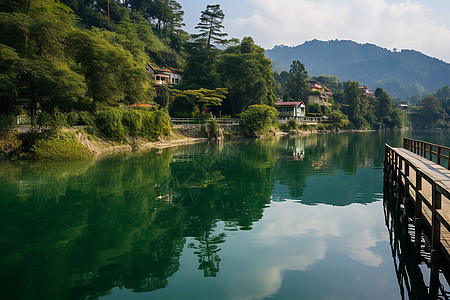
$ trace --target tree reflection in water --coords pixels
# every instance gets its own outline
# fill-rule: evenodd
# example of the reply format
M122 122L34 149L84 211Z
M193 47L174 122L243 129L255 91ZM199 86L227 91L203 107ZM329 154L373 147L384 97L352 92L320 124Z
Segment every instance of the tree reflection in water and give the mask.
M199 270L203 270L204 276L207 277L216 277L216 275L219 271L219 263L221 260L218 254L220 250L219 245L225 242L226 233L222 233L214 235L210 235L205 231L204 236L196 238L197 243L191 243L187 246L190 248L197 249L193 252L199 257Z
M288 186L291 197L300 197L304 192L307 178L320 170L331 174L342 170L347 174L355 174L358 168L370 164L380 165L384 155L370 150L384 144L383 136L377 134L343 135L274 138L221 144L202 144L137 154L118 155L93 163L65 166L38 166L19 163L0 163L0 298L25 299L97 298L109 294L114 287L125 288L137 292L153 291L168 286L168 279L177 272L180 266L180 257L187 239L195 238L190 245L199 260L198 267L205 276L217 276L220 268L220 250L227 237L225 233L214 230L219 220L225 224L225 231L251 230L262 217L266 207L270 205L275 179ZM326 204L342 206L352 204L351 200L345 199L338 202ZM322 202L314 198L315 203L304 203L310 205Z

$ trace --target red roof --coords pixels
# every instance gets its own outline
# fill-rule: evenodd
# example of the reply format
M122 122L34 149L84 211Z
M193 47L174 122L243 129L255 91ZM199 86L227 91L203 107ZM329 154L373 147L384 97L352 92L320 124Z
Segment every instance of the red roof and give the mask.
M141 104L140 104L135 103L129 106L130 107L153 107L153 105L145 103Z
M278 102L274 104L277 106L297 106L303 104L304 106L304 102L302 101L298 101L300 102Z

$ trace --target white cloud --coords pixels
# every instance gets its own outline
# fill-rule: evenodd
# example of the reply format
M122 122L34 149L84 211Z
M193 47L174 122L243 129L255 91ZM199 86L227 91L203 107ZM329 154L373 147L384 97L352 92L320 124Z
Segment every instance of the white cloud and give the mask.
M276 293L281 286L285 272L290 270L301 271L312 269L314 265L324 259L330 245L336 248L332 250L344 253L354 260L366 266L377 267L383 262L383 258L371 250L379 243L388 241L384 224L379 222L384 218L379 202L367 205L355 204L344 207L335 207L326 205L308 206L290 201L285 202L272 203L270 209L265 211L263 219L254 225L253 235L228 237L228 243L239 243L239 238L244 240L246 246L240 248L238 256L235 252L229 257L227 251L223 249L221 253L223 261L234 262L233 266L223 263L221 268L222 284L226 285L228 293L227 297L233 299L260 299ZM246 266L237 273L227 269L237 266ZM330 242L333 237L340 241L335 243ZM224 244L222 248L227 248L228 244ZM245 277L245 285L241 284Z
M234 18L229 15L228 25L230 33L242 33L242 35L254 37L255 41L267 49L276 44L297 45L306 40L317 39L323 40L338 39L349 39L364 43L373 43L387 48L414 49L450 62L450 29L444 24L437 23L438 18L432 16L436 14L431 8L417 2L410 1L393 3L389 3L385 0L319 0L315 1L307 0L248 0L251 5L256 8L250 16L242 18Z

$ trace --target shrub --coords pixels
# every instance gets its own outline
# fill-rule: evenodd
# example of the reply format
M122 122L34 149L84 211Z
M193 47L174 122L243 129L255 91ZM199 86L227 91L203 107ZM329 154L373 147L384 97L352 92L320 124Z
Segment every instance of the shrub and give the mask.
M206 125L207 132L209 137L212 138L218 138L219 134L219 132L218 123L216 119L209 119Z
M68 125L70 126L74 126L78 125L79 121L79 114L75 111L73 111L66 114L66 120Z
M157 132L157 137L170 135L171 132L170 119L169 115L164 111L158 111L154 112L156 114L155 121L155 125Z
M195 113L196 107L195 105L190 99L187 95L177 95L174 100L170 105L169 108L169 112L172 117L189 117L187 118L193 117L194 113Z
M290 129L288 127L287 124L281 123L283 124L279 124L279 126L280 130L285 131Z
M140 111L136 110L133 110L129 111L125 111L123 115L122 122L122 123L127 130L128 134L132 137L137 137L141 135L142 133L142 115Z
M66 132L61 132L54 136L48 137L46 138L38 139L31 149L31 157L35 159L69 160L75 160L91 158L92 156L90 152L79 142L74 134Z
M51 113L47 112L43 112L38 115L37 124L42 128L44 132L52 136L55 136L62 128L66 123L66 118L65 114L61 113L58 109L53 109L55 110Z
M0 116L0 130L10 130L16 127L16 118L14 114L5 114L1 113Z
M312 103L307 105L307 111L308 113L312 113L321 115L322 111L320 105L316 103Z
M20 147L22 143L20 139L18 137L18 133L14 131L0 131L0 152L8 152L16 149Z
M134 111L125 111L123 114L122 123L124 127L130 136L135 137L139 136L151 140L155 140L162 136L166 136L171 133L170 118L165 111L132 110Z
M78 121L78 125L95 126L95 117L90 112L86 111L81 111L79 112L78 113L79 117Z
M294 120L296 119L290 119L287 123L287 129L290 130L294 130L298 128L298 125L296 121Z
M270 132L271 128L277 124L278 113L276 109L270 106L266 105L250 105L243 113L242 111L241 117L243 121L244 128L247 134L252 136L265 134Z
M327 125L322 123L320 124L318 124L317 127L318 130L326 130L327 129Z
M125 134L125 130L122 123L122 119L123 113L119 109L111 108L105 108L95 113L95 123L101 134L105 135L106 137L110 138L115 141L121 142L125 140L126 136Z

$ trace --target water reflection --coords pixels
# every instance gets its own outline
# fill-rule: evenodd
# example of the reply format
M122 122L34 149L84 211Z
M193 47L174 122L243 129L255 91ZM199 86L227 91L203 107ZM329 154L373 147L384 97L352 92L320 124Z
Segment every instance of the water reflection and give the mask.
M306 281L315 266L330 263L329 258L343 256L361 268L382 268L385 262L378 249L388 238L381 233L386 230L379 226L380 217L376 212L379 200L381 169L385 136L379 133L316 135L301 137L286 137L221 144L202 144L138 154L117 155L94 163L37 165L20 163L0 162L0 299L24 299L95 298L106 296L117 288L139 293L152 291L152 295L172 298L183 297L182 291L197 289L199 283L191 282L191 287L182 285L190 278L216 277L218 284L208 292L191 292L202 298L214 297L220 289L225 298L249 298L270 296L283 291L285 271L296 271ZM401 144L401 136L388 137ZM369 273L371 277L376 278L380 273Z
M394 197L394 191L386 180L384 186L384 202L385 222L388 229L393 260L401 295L401 299L428 299L432 300L437 299L448 299L450 296L450 289L447 278L449 278L450 272L447 265L436 263L430 264L430 253L431 247L428 240L424 237L416 240L415 229L411 218L405 218L404 207L398 207L396 199Z

